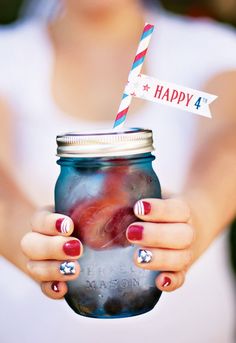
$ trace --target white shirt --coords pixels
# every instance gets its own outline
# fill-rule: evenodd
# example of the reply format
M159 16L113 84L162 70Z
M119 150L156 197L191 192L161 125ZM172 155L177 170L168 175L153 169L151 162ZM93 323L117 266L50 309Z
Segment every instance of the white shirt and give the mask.
M86 318L76 315L64 301L53 301L42 295L38 285L3 259L0 260L1 279L0 288L0 321L1 325L0 338L1 343L26 342L76 342L132 342L157 341L169 343L218 343L231 343L234 320L234 301L233 284L228 265L226 243L226 235L222 235L208 250L190 270L186 283L182 288L170 294L163 294L154 310L143 316L111 321ZM38 205L53 203L53 188L59 172L55 156L56 149L55 136L59 133L86 129L111 128L112 122L102 122L94 124L71 118L59 109L53 99L51 91L51 75L54 55L44 24L35 20L18 24L9 29L0 30L0 94L5 95L13 110L12 147L16 168L14 174L15 179L26 194ZM149 15L148 21L155 24L156 31L152 39L146 59L148 75L189 87L201 90L208 79L220 73L236 68L236 36L233 29L205 20L191 20L162 12ZM127 127L147 127L153 129L157 158L154 165L163 189L167 189L172 192L180 192L187 171L196 139L195 130L197 120L201 120L194 115L160 105L147 103L145 107L127 120Z

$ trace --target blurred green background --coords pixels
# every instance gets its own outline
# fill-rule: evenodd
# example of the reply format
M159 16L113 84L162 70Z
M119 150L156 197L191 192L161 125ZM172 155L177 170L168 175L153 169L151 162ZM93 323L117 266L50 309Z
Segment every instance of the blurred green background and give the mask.
M11 22L16 20L19 16L21 7L23 3L23 1L21 0L0 0L0 23L2 24L6 24L11 23Z
M236 26L236 0L200 0L196 1L190 0L161 0L161 2L165 8L174 12L183 14L187 14L193 16L208 16L224 22L230 23ZM56 3L52 0L45 1L43 0L0 0L0 24L6 24L10 23L16 20L20 15L22 6L33 3L37 7L41 3L48 7L48 3Z
M161 2L165 8L176 13L185 14L196 17L207 16L215 19L219 21L228 23L234 25L236 28L236 0L200 0L196 1L190 0L162 0ZM30 15L30 10L37 9L41 4L41 10L45 4L46 12L53 8L52 4L58 1L46 0L0 0L0 24L4 25L9 24L20 18L23 13ZM236 276L236 222L235 220L231 227L229 238L230 258L232 262L233 268Z

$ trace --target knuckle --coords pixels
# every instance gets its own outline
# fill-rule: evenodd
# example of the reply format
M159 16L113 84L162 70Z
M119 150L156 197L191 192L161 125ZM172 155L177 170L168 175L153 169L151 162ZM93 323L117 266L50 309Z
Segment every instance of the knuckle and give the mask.
M188 249L186 249L184 253L183 264L183 269L187 269L190 265L192 261L193 256L192 255L192 250Z
M169 265L169 269L168 267L167 270L175 272L177 272L183 268L182 264L183 264L181 257L177 255L174 253L172 254L171 254L167 263L167 268Z
M180 272L184 270L188 269L192 262L192 252L190 249L186 249L183 251L179 251L171 252L167 253L163 252L158 253L158 259L157 257L158 263L158 267L162 270L167 270L175 272Z
M48 237L45 236L44 238L44 242L43 246L41 250L42 255L44 258L42 259L50 259L55 260L59 258L62 255L62 251L63 253L62 247L65 242L62 237L58 236Z
M32 277L35 279L37 279L36 276L37 272L36 274L36 267L34 262L30 260L31 261L28 261L26 265L28 272L31 276Z
M31 227L33 231L37 232L42 225L45 215L46 211L44 210L40 210L36 212L32 215L32 216L30 221Z
M189 240L189 244L191 245L194 241L195 237L195 231L192 225L188 225Z
M168 269L167 266L172 266L174 261L173 260L169 254L167 256L165 253L158 249L158 251L156 255L156 258L158 262L157 263L159 268L162 269Z
M50 268L46 265L36 261L29 261L27 265L28 270L30 275L37 281L40 282L47 281L51 279L52 279L51 274Z
M50 265L51 264L46 263L42 263L37 261L31 260L29 262L28 260L27 267L28 271L31 277L38 282L48 281L49 280L53 279L53 276L51 272Z
M191 213L190 208L188 204L184 199L180 198L171 198L170 201L170 206L172 209L174 208L179 211L182 215L182 217L184 217L186 221L190 218Z
M191 212L190 208L188 204L185 200L181 199L178 199L178 206L181 208L184 215L187 221L188 220L189 220L191 216Z
M177 256L173 257L174 263L174 271L177 272L181 272L182 270L186 270L190 266L192 258L191 257L191 253L189 249L185 249L185 250L178 253L178 258Z
M72 237L68 238L58 235L59 236L54 236L50 237L51 239L51 245L57 249L65 243L69 241L71 238Z
M195 234L194 230L192 226L188 224L182 224L183 232L183 236L182 236L184 240L184 247L186 248L191 246L194 240L194 236Z
M30 254L30 241L32 234L30 231L29 233L25 234L21 240L20 243L21 249L24 254L28 257L31 257L29 256Z
M163 270L161 271L167 270L171 271L175 269L177 264L178 264L176 261L176 257L175 253L171 252L167 252L161 249L156 249L155 257L155 261L156 269L159 270Z

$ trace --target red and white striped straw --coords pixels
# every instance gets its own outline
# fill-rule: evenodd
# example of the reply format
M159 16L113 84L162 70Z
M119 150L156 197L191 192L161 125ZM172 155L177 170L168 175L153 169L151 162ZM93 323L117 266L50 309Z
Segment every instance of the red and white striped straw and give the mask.
M136 54L128 79L129 79L133 76L137 76L140 74L144 61L147 51L150 40L154 29L154 25L153 25L146 23L141 37L140 40ZM118 129L123 127L130 104L131 104L132 96L125 93L125 90L124 90L121 102L118 111L114 124L113 128L114 128Z

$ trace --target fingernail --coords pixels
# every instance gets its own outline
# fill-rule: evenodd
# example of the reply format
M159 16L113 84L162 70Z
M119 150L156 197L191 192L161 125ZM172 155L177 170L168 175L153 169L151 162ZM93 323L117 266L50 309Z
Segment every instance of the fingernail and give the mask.
M151 204L149 202L143 201L139 200L141 201L136 202L135 206L134 207L134 213L139 216L141 215L142 216L149 214L151 210Z
M67 242L63 245L63 250L66 255L71 256L79 256L81 251L81 245L80 241L76 240L71 240Z
M152 254L151 251L142 249L139 249L138 253L137 262L140 263L147 263L151 262L152 258Z
M127 237L129 240L138 241L142 240L143 232L143 228L144 230L143 226L137 225L132 225L128 227L127 236Z
M162 282L162 287L166 287L170 285L171 283L171 279L168 277L164 277L163 284Z
M64 233L64 234L69 232L71 227L71 222L69 218L61 218L57 219L57 220L55 224L56 228L56 230L60 233Z
M66 261L60 264L60 270L61 274L66 275L70 275L75 274L76 270L75 269L75 263L73 262L68 262Z
M58 281L54 281L51 285L51 288L53 291L58 293L60 291L59 288L59 282Z

